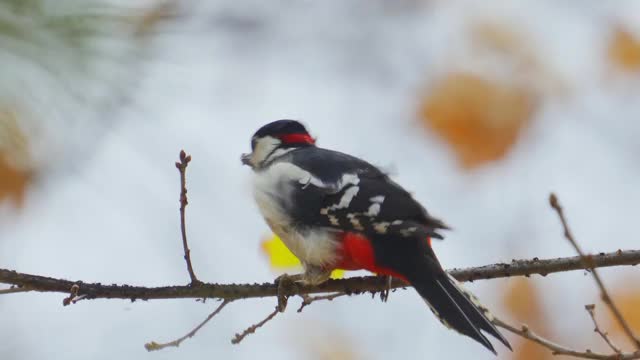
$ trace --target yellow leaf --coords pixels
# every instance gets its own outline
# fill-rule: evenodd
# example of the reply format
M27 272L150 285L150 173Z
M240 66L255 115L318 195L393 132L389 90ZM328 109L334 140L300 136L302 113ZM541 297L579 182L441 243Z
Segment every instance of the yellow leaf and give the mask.
M295 256L286 246L277 235L273 234L272 237L262 242L262 248L263 250L269 258L271 267L279 269L299 267L301 263Z
M272 236L261 243L262 249L269 259L270 265L273 269L281 270L290 269L296 269L301 267L301 261L291 252L277 235L273 234ZM344 277L345 270L333 270L331 277L332 278L336 279Z
M610 42L608 50L610 60L621 69L631 71L636 71L640 70L640 39L636 38L632 33L622 28L618 28L615 32L613 37Z
M345 270L339 269L335 269L337 270L333 270L331 276L332 279L336 279L343 278L345 273Z

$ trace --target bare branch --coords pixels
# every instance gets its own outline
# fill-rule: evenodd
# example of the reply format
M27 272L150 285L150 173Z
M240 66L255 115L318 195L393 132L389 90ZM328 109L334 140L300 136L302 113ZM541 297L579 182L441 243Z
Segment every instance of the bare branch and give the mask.
M185 210L188 203L186 184L186 168L191 160L191 156L186 154L184 150L181 150L179 156L180 162L176 162L175 165L180 174L180 182L181 186L180 199L180 216L182 240L184 252L184 258L186 262L188 271L191 281L191 286L201 285L203 283L197 279L192 266L186 233L185 214Z
M215 298L232 300L236 299L270 297L278 295L278 285L273 283L253 284L205 284L201 286L180 286L146 287L127 285L105 285L98 283L86 283L82 281L72 281L17 272L12 270L0 269L0 283L4 283L28 288L33 291L69 294L69 290L75 283L80 286L79 295L85 295L86 299L113 298L135 300L190 298ZM592 263L587 268L580 257L548 259L515 260L510 263L500 263L478 267L452 270L448 271L459 281L469 281L516 276L529 276L535 274L547 275L553 273L585 269L593 267L603 267L627 265L635 265L640 263L640 249L590 255ZM331 293L342 292L349 294L355 294L367 292L379 292L388 288L385 277L371 276L332 280L316 286L302 286L298 284L287 289L289 296L305 294ZM390 289L410 286L400 280L393 280Z
M606 354L596 353L588 349L582 352L571 349L553 342L537 334L523 324L520 328L510 325L499 319L494 317L493 322L496 325L524 338L528 339L535 342L552 351L553 355L564 355L587 359L608 360L621 360L640 359L640 352L612 354Z
M158 343L154 341L149 342L144 345L147 351L156 351L161 350L168 347L178 347L183 341L196 335L196 333L214 317L228 304L234 300L224 300L213 312L208 315L206 319L184 336L182 337L167 343Z
M331 294L318 296L300 295L301 296L303 300L300 307L297 311L299 313L307 306L316 301L326 300L331 301L336 298L339 297L348 295L345 293L335 293Z
M589 314L593 322L594 326L594 332L598 333L602 338L614 352L619 354L623 352L618 348L618 347L614 345L610 338L608 337L608 333L600 329L595 317L595 304L589 304L585 305L585 309Z
M11 288L4 289L0 289L0 295L7 294L15 293L28 292L33 290L25 287L9 287Z
M265 319L253 325L246 329L240 334L236 334L234 338L231 340L232 344L238 344L248 335L254 333L257 329L261 327L276 316L280 312L280 307L276 306L274 311L268 315Z
M636 348L640 350L640 339L634 333L627 321L626 321L610 296L603 282L596 269L592 256L585 254L577 243L571 232L565 217L563 209L558 200L557 196L553 192L550 196L549 201L551 206L557 213L564 229L564 236L572 245L580 257L585 268L590 270L599 288L603 302L607 305L627 336L632 342Z

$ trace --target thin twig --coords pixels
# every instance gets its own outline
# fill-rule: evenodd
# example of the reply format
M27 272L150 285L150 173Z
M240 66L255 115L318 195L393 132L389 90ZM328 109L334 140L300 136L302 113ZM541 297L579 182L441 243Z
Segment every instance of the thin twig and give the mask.
M254 333L257 329L261 327L276 316L280 311L279 307L276 306L274 311L268 315L265 319L251 326L246 329L240 334L236 334L234 338L231 340L232 344L238 344L248 335Z
M234 300L224 300L213 312L208 315L206 319L188 333L182 337L167 343L158 343L154 341L149 342L144 345L147 351L157 351L163 349L167 347L178 347L183 341L196 335L197 332L214 317L228 304Z
M594 279L600 290L602 300L608 307L616 319L623 329L628 338L630 339L636 348L640 350L640 339L636 336L628 323L624 318L606 289L604 284L595 268L593 259L591 255L586 255L577 243L571 232L565 217L563 209L558 200L557 196L552 193L549 198L550 205L557 213L563 226L565 238L571 243L581 259L585 268L590 269Z
M494 317L493 322L494 324L522 337L535 342L552 351L553 355L564 355L587 359L608 360L621 360L640 359L640 351L632 353L606 354L596 353L588 349L582 352L571 349L553 342L537 334L523 324L520 328L510 325L499 319Z
M593 322L594 326L594 332L598 333L600 336L608 345L614 352L619 354L623 352L617 346L613 344L612 340L609 338L608 333L600 329L595 317L595 304L589 304L585 305L585 309L589 314Z
M185 298L237 299L271 297L278 295L278 286L272 282L260 284L205 284L201 286L176 286L148 287L129 285L106 285L99 283L87 283L79 280L73 281L18 272L6 269L0 269L0 283L4 283L29 288L33 291L69 294L69 289L75 284L80 284L80 293L86 295L86 299L113 298L132 300L170 299ZM507 263L500 263L477 267L449 270L448 272L459 281L470 281L518 276L530 276L534 274L546 275L553 273L585 269L583 262L579 256L565 258L517 260ZM378 292L387 288L387 284L383 277L371 276L331 280L317 286L302 286L298 284L286 289L289 295L332 293L341 292L356 294L368 292ZM604 267L626 265L635 265L640 263L640 250L628 250L591 255L593 267ZM392 289L410 286L405 282L394 280L391 285Z
M86 298L86 295L79 295L79 290L80 288L78 284L73 284L70 289L69 292L69 296L63 299L63 306L67 306L71 304L75 304L76 302L85 298Z
M347 295L346 293L335 293L331 294L318 296L300 295L300 298L301 296L303 300L301 304L301 305L297 311L299 313L307 306L316 301L325 300L331 301L336 298L339 297Z
M179 156L180 162L176 162L175 165L180 174L180 182L181 186L180 199L180 216L182 240L184 252L184 258L186 262L188 271L191 281L191 286L201 285L202 283L196 276L193 269L186 235L185 214L185 209L188 203L186 184L186 168L191 160L191 156L186 154L184 150L181 150Z
M33 291L33 290L26 287L10 287L12 288L4 289L0 289L0 295L6 294L17 293Z

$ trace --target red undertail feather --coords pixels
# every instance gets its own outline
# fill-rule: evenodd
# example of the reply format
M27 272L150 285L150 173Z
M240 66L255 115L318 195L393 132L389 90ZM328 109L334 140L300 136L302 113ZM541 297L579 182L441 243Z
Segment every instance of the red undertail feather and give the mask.
M379 266L376 263L374 252L371 242L367 238L361 234L351 232L347 232L342 235L341 244L339 250L340 256L340 260L336 268L347 270L366 270L378 274L391 276L406 280L404 276L391 269Z

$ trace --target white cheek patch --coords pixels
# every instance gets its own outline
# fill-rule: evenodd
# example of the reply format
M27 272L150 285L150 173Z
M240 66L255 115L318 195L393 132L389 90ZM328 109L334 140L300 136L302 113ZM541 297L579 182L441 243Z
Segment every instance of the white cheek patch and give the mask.
M257 140L256 146L251 154L251 158L250 162L254 167L258 166L263 163L272 152L276 148L281 144L281 140L270 136L266 136Z
M269 161L272 159L274 159L286 154L296 149L294 148L284 148L286 149L281 148L272 152L270 156L269 154L266 160L265 158L265 161Z

